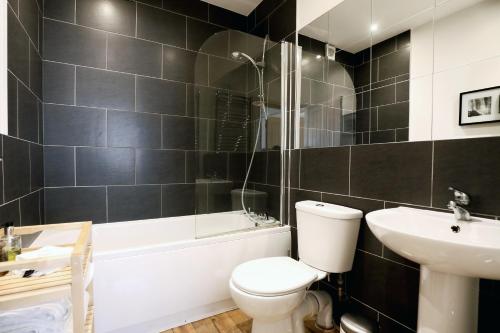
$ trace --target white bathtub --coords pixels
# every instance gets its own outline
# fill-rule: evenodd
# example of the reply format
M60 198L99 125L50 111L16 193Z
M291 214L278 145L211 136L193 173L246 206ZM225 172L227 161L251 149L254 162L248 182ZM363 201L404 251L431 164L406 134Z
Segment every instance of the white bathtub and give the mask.
M116 223L94 226L93 238L95 250L94 254L95 270L94 290L95 316L95 328L97 333L111 332L130 333L155 333L235 308L230 295L228 284L231 272L240 263L260 257L288 255L290 248L290 230L288 226L255 230L235 231L253 226L239 212L211 214ZM206 237L216 233L234 231L218 236Z

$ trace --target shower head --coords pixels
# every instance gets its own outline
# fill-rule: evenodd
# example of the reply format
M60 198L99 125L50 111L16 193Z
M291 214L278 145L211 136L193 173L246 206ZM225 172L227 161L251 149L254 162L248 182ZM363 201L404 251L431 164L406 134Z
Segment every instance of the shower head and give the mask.
M249 61L257 71L259 80L259 85L260 93L258 97L258 101L252 102L252 105L260 108L263 112L266 120L268 118L268 114L265 106L264 87L263 80L264 72L264 68L265 64L262 62L257 62L251 57L245 53L238 51L231 52L234 59L241 60L245 59Z
M239 51L235 51L233 52L232 53L232 57L237 60L241 60L245 59L249 61L257 70L264 67L264 64L261 62L257 62L250 56L245 53Z

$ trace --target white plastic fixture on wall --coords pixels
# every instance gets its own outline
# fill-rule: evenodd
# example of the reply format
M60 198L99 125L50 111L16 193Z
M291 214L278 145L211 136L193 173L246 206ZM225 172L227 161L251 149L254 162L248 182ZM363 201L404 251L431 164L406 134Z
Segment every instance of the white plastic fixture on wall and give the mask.
M8 81L7 66L7 19L8 19L7 14L8 10L7 6L7 0L0 0L0 74L1 72L0 79L0 134L8 134L8 104L7 100L8 96L8 89L7 85Z

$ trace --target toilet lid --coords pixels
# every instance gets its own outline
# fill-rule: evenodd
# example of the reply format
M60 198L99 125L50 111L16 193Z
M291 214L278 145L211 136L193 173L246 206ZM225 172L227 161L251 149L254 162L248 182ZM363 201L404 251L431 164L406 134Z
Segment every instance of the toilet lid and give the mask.
M326 274L322 274L315 269L293 259L288 257L270 257L249 261L238 266L234 270L232 274L232 281L235 286L243 291L253 295L264 296L274 296L291 294L304 289L319 278L323 278Z

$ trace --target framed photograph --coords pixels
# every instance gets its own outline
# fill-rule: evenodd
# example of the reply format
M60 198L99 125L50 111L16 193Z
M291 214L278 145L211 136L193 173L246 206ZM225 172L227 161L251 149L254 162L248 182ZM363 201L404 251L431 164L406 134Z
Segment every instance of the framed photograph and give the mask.
M460 93L460 110L459 125L461 126L485 123L500 122L500 86L494 87Z

